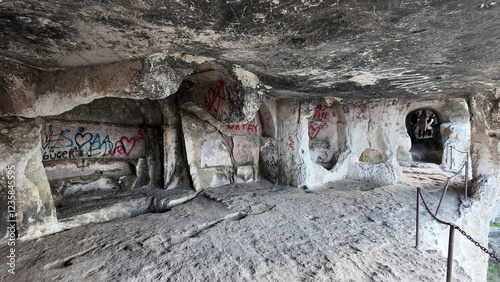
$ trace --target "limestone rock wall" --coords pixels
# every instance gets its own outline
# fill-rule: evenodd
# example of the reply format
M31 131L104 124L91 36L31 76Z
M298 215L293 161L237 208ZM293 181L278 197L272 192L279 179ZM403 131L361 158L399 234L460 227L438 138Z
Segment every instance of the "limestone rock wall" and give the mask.
M444 147L450 144L461 150L468 150L470 143L469 109L464 99L451 99L443 101L430 101L403 102L396 99L345 101L330 99L311 101L303 101L296 99L280 99L276 101L277 124L278 132L277 145L270 140L266 140L265 153L277 152L277 160L272 162L277 168L273 170L279 179L278 183L297 186L313 187L327 182L345 178L389 184L400 182L403 177L399 162L408 162L412 160L410 153L411 142L406 123L409 114L416 109L430 109L439 116L441 126L444 132L439 145ZM453 160L453 168L457 170L467 156L455 153ZM450 159L444 153L441 158L443 166L449 166Z
M184 138L185 150L193 186L197 191L210 187L219 186L231 183L254 181L259 179L259 171L258 167L260 142L259 138L262 134L262 128L259 116L257 113L263 96L259 90L258 77L236 66L201 65L192 74L186 77L180 88L179 97L181 106L182 130Z
M0 198L3 209L1 213L2 239L6 239L7 225L11 219L16 225L17 229L16 233L19 238L35 238L45 234L60 231L61 227L57 224L56 213L48 181L42 163L41 142L40 133L44 123L39 119L7 118L1 118L0 123L0 171L0 183L2 187ZM7 192L7 187L12 187L13 194ZM13 213L7 211L7 207L12 207ZM12 170L14 178L9 177Z
M400 182L402 174L396 157L401 141L401 132L405 132L404 123L406 105L396 100L364 101L353 102L330 99L306 102L294 99L282 99L277 101L277 109L279 153L278 165L279 183L288 185L312 187L343 178L349 178L364 181L371 181L388 184Z
M17 115L25 110L30 105L34 104L35 100L36 84L37 78L39 74L39 71L5 60L0 60L0 102L0 116Z
M164 154L163 159L163 165L164 179L163 188L168 189L180 188L183 189L191 189L192 185L189 175L187 162L186 162L184 141L183 138L179 104L177 95L173 95L165 99L163 99L158 101L161 106L164 120L163 123L163 150Z
M7 61L0 61L0 96L3 102L0 108L0 116L15 116L32 117L54 115L58 115L71 109L81 104L86 104L96 99L106 97L114 97L140 99L163 99L176 92L185 76L193 71L197 65L211 59L200 57L195 57L183 54L169 54L157 53L145 58L102 65L68 68L38 70Z
M0 156L4 156L0 173L4 186L8 176L5 168L13 164L19 182L18 209L19 237L30 238L58 230L53 198L88 189L133 189L145 186L172 188L191 188L198 191L211 187L266 178L274 183L310 188L344 178L388 184L399 183L403 177L399 163L411 161L411 140L407 126L409 113L421 108L436 113L440 122L439 145L445 148L449 145L464 151L472 148L470 159L475 182L472 192L476 196L463 206L463 218L459 221L468 227L480 222L471 232L480 234L487 229L488 215L498 196L497 188L499 163L498 137L500 133L497 111L499 93L488 93L486 98L474 97L468 103L463 99L403 102L397 99L344 100L334 98L311 99L289 98L273 98L266 96L267 87L260 82L259 77L235 64L217 63L208 58L174 54L155 54L144 59L112 64L71 69L40 70L2 61L0 65L0 116L4 117L0 133ZM442 166L459 168L467 156L455 154L452 159L444 152L441 157ZM465 246L456 259L467 262L473 257ZM0 201L6 202L9 196L4 193ZM469 271L479 273L481 265Z
M262 101L259 112L258 111L262 127L262 135L260 139L259 173L264 178L276 184L278 183L279 169L280 157L279 144L277 138L278 129L277 125L277 112L276 110L277 106L276 99L267 98Z
M44 127L41 132L42 148L42 159L52 191L54 197L82 191L100 189L132 189L144 186L162 186L161 161L157 156L161 156L161 127L163 120L161 111L155 102L144 100L140 101L112 98L104 98L75 108L60 115L44 117Z
M405 137L401 133L405 131L404 124L404 120L406 113L406 104L398 100L372 100L350 103L346 103L345 108L349 109L347 116L348 121L347 132L347 140L351 153L349 157L349 165L347 177L350 178L365 181L374 181L379 183L390 184L400 182L402 178L402 172L397 160L397 151L401 143L400 139Z
M35 125L16 121L15 125L21 128L20 133L33 127L36 133L26 135L27 140L0 142L4 147L23 152L17 155L6 150L0 154L8 157L2 167L3 176L2 181L7 178L5 167L15 167L22 201L18 215L19 237L30 238L50 231L46 223L53 222L55 230L59 228L55 214L54 200L65 195L88 190L111 189L127 190L147 186L168 188L204 188L228 182L246 182L258 179L259 137L262 132L257 112L264 95L258 86L258 77L236 65L213 64L204 65L210 58L195 57L183 54L154 54L142 60L134 60L103 65L63 69L36 69L5 61L0 63L0 95L3 99L0 109L0 116L10 119L14 117L39 117ZM201 150L200 171L214 180L206 183L198 180L192 164L190 176L187 164L193 151L186 148L192 144L184 139L180 115L189 118L189 108L199 104L208 116L200 118L209 121L203 128L207 131L213 131L209 124L215 124L222 140L214 134L207 136L211 141L218 140L229 150L222 154L222 163L210 157L210 142ZM193 92L187 91L180 85L183 80L189 85L198 84ZM2 133L11 138L21 138L13 135L7 125L2 127ZM26 164L7 164L14 157L25 160ZM39 194L36 198L34 193L23 193L27 189L38 189ZM2 194L2 202L7 202L9 194ZM209 78L214 74L215 84ZM185 109L181 115L180 104ZM2 212L3 219L9 215ZM178 92L185 95L170 95ZM30 150L23 149L29 145Z
M500 194L500 133L500 117L498 110L500 103L500 91L485 92L470 98L469 105L473 114L471 118L471 149L472 169L474 182L469 194L471 197L461 205L461 216L457 222L464 230L482 245L488 247L489 224L496 204ZM460 261L465 270L469 272L475 281L486 281L488 256L464 237L460 237L455 243L455 249L457 250L456 259Z
M441 141L445 149L449 144L462 151L470 151L469 160L469 170L473 173L468 176L473 179L473 185L469 185L469 198L462 201L460 208L460 216L454 223L483 246L488 248L488 242L489 224L496 202L499 197L499 150L497 133L500 124L497 111L499 95L494 93L484 93L473 97L468 101L461 99L449 99L441 101L426 102L422 101L410 103L410 111L417 109L425 109L435 112L440 120ZM486 281L488 256L459 232L455 232L454 258L475 281ZM431 240L440 248L443 255L447 256L449 228L436 222L432 228L433 234L425 237ZM442 158L442 166L445 170L452 167L455 172L463 165L467 155L454 152L451 158L449 152L444 150Z
M277 139L279 151L278 168L278 183L282 185L289 185L299 187L303 187L307 185L308 174L310 172L306 169L308 165L313 165L311 159L305 155L309 150L308 136L307 133L308 121L307 116L300 112L306 107L301 100L293 99L279 99L276 103L277 119L278 123L278 127Z

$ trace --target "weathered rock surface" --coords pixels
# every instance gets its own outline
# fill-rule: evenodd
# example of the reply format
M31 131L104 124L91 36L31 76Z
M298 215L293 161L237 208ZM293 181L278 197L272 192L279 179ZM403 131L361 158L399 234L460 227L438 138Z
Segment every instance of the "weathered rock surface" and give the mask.
M407 281L411 280L432 281L445 280L447 259L441 255L430 237L423 237L419 250L414 248L414 187L404 185L384 186L345 180L311 191L259 182L248 184L234 184L206 190L190 202L173 208L167 213L143 215L133 218L79 227L34 241L18 243L19 260L16 278L25 282L35 276L41 280L59 279L104 280L114 279L159 280L205 280L258 281L262 280L285 281ZM456 218L458 194L451 189L443 204L442 216L448 219ZM470 281L459 265L454 265L453 281ZM431 218L422 214L422 229L432 223ZM439 194L426 199L433 203L438 200ZM1 273L0 279L8 278L9 273ZM7 258L1 257L0 263L4 263Z
M0 0L0 118L0 165L1 185L6 185L7 167L15 165L19 186L17 211L20 237L31 238L59 230L53 200L74 193L99 189L131 193L142 187L182 188L200 191L212 186L256 181L263 177L280 184L312 188L343 178L389 184L404 182L403 171L417 160L458 168L466 161L473 180L469 200L463 202L458 222L471 228L471 233L485 245L492 212L499 195L500 147L498 46L500 15L498 2L488 0L366 1L253 0L249 1L159 1L155 0L105 1L33 1ZM458 241L461 251L455 257L474 280L484 280L485 259L478 259L466 243ZM438 125L426 139L416 145L411 118L417 110L437 114ZM150 210L144 206L149 200L140 199L123 208L123 215ZM57 130L52 149L43 139L51 129ZM253 267L242 275L258 279L259 268ZM446 239L446 234L436 226L427 231ZM470 155L447 152L450 145L461 151L471 150ZM76 162L59 160L73 155ZM1 203L5 203L7 195L2 191ZM292 265L300 265L300 261L293 259ZM60 265L58 261L46 268ZM320 258L318 265L326 265Z
M41 120L8 118L10 119L0 119L1 128L0 135L0 170L2 191L1 198L4 208L1 213L2 217L0 225L2 229L2 239L6 239L5 234L10 219L16 222L18 237L35 238L39 236L61 230L57 222L53 200L42 162L40 133L41 129ZM14 204L7 204L9 194L7 188L10 181L14 192ZM15 178L11 180L9 171L13 171ZM14 211L7 212L7 207L13 207Z
M496 26L500 21L497 2L468 0L457 3L453 1L341 1L337 2L288 0L284 1L257 0L253 1L189 1L58 1L49 3L42 1L4 1L0 4L1 19L0 26L3 39L0 46L0 55L40 68L55 68L102 64L148 57L154 53L165 51L207 56L220 61L228 59L259 75L264 83L272 86L277 94L304 96L329 95L334 91L338 97L350 98L354 92L357 98L412 97L461 96L466 92L492 89L498 79L498 31ZM159 83L155 90L165 89L167 83Z

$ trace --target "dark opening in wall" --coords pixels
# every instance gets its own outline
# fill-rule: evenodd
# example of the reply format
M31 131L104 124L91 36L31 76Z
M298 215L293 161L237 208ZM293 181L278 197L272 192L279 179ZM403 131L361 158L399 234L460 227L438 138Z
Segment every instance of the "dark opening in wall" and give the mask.
M406 126L409 137L410 136L412 145L410 150L413 160L417 161L441 164L443 152L442 138L440 130L440 125L442 121L437 110L425 108L420 108L409 113L406 118Z

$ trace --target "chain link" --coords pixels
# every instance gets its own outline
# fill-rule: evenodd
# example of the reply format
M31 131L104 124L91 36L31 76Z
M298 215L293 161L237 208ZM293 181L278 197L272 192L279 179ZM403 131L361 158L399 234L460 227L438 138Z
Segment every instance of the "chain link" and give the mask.
M496 257L494 253L489 251L488 249L482 246L479 242L475 240L457 225L453 225L454 228L456 229L464 236L474 244L487 254L492 258L496 260L496 261L500 263L500 258Z
M496 255L492 252L491 252L486 248L482 246L479 242L475 240L463 230L458 226L452 223L441 220L436 217L430 210L426 203L420 190L420 188L417 188L417 193L419 194L423 204L427 211L432 217L433 219L442 224L448 225L452 228L456 229L464 236L476 246L480 248L480 249L498 262L500 263L500 258L496 257Z

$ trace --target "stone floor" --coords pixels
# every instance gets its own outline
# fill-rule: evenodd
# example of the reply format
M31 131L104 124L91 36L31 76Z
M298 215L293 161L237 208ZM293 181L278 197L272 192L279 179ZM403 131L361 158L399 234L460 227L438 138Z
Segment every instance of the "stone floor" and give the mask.
M432 176L426 173L435 167L415 166L413 174L405 173L407 183L387 186L349 180L329 183L317 189L307 190L262 182L229 185L205 190L187 203L175 206L162 213L150 213L102 223L92 223L32 241L20 242L16 245L18 256L16 274L0 273L0 281L269 281L444 281L446 274L446 258L432 244L433 238L426 238L428 229L434 226L431 217L421 210L422 241L419 248L415 249L415 188L414 181L431 186L447 176ZM458 215L458 209L464 189L452 185L442 205L440 217L446 220L454 220ZM470 281L461 268L455 265L453 281ZM435 193L424 196L434 208L440 195ZM6 257L0 257L0 264L6 264ZM0 246L0 253L4 252L8 246Z

